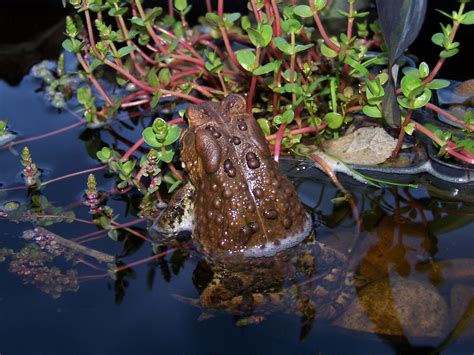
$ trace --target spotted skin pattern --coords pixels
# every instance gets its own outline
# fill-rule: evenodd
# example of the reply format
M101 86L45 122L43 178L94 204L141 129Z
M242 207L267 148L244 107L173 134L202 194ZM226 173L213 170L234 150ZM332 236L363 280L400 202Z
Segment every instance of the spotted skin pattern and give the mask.
M180 142L181 159L189 176L190 183L195 187L192 234L205 255L229 255L270 256L275 252L296 244L310 234L311 222L300 201L293 185L279 169L273 158L262 133L254 117L247 113L245 99L241 96L232 94L220 102L207 102L197 105L190 105L187 111L189 126L183 133Z

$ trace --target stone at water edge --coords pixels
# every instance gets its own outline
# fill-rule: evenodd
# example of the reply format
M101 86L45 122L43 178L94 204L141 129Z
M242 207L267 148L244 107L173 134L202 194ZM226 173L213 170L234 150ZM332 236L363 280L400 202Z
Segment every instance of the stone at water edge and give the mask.
M391 136L381 127L377 126L371 127L363 127L356 130L337 139L326 141L323 145L325 152L335 156L345 162L350 164L363 165L377 165L386 161L391 155L397 144L397 140Z
M357 331L368 332L394 336L405 336L413 345L423 341L417 337L431 337L442 338L447 335L449 321L447 304L434 287L427 282L396 277L392 282L387 278L372 283L360 290L357 297L351 304L343 315L334 321L333 325ZM429 345L436 345L436 341Z

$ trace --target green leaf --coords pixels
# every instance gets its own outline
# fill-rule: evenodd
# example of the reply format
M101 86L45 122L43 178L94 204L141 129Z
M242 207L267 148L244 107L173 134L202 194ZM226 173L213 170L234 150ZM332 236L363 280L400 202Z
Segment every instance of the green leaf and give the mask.
M353 68L360 74L367 78L368 76L369 78L370 74L368 70L362 65L355 60L349 57L346 57L344 61L344 62L348 64ZM333 52L337 54L336 55L338 54L334 51ZM331 49L330 49L331 51L333 50Z
M313 16L310 6L306 5L298 5L294 7L293 11L296 15L304 18Z
M156 69L155 69L148 71L147 80L148 84L154 88L156 88L160 87L160 82L156 73Z
M160 99L162 94L161 90L156 92L155 93L153 96L151 101L150 102L150 106L151 108L155 108L157 105Z
M157 154L160 160L166 163L170 163L173 159L175 152L171 149L165 149L164 151L162 150L158 151Z
M425 79L429 75L430 71L428 64L425 62L421 62L419 66L419 76L421 79Z
M445 88L449 86L450 84L451 83L447 80L439 79L434 79L426 85L426 87L433 90L437 90Z
M171 73L169 69L170 68L165 68L161 69L158 75L159 82L165 86L169 84L171 80Z
M338 53L334 50L332 49L324 43L322 43L321 46L321 53L327 58L333 58L337 57Z
M176 125L171 125L173 126L168 126L168 133L164 142L163 145L167 146L172 144L173 143L178 140L181 132L181 128L180 128Z
M411 75L407 75L402 78L401 83L401 88L403 93L406 97L411 99L412 98L422 93L424 89L424 85L420 78Z
M254 75L261 75L276 71L279 67L281 63L279 61L275 61L266 64L255 69L253 72Z
M272 26L271 26L267 24L261 24L258 29L260 33L263 40L263 44L262 47L266 47L271 41L273 34Z
M119 49L117 55L121 58L133 52L136 49L132 46L126 46Z
M148 127L143 130L142 135L146 143L151 146L155 148L160 148L164 145L156 139L155 133L152 128L153 127Z
M82 46L82 42L76 39L67 39L62 42L62 47L67 51L73 53L77 53L81 50Z
M145 27L145 22L139 17L133 16L135 17L132 17L130 21L131 23L136 25L137 26L141 27Z
M83 105L87 106L90 105L92 98L89 92L89 89L85 87L80 87L82 88L78 88L76 93L78 102Z
M187 0L174 0L174 5L177 11L182 12L188 7L188 4Z
M256 62L256 57L254 53L250 49L246 49L244 50L240 50L236 52L236 56L239 63L244 69L250 72L252 72L254 69Z
M314 3L316 11L320 11L324 9L327 5L327 0L314 0Z
M441 47L444 47L444 41L445 37L443 33L437 33L432 36L431 41L435 44Z
M118 16L123 16L128 10L128 8L124 7L122 8L117 8L119 9L112 8L108 11L108 15L111 16L115 17Z
M281 26L282 26L282 30L287 33L299 33L303 27L303 25L300 21L291 18L284 21L282 21Z
M339 128L342 124L344 120L344 118L341 114L334 112L330 112L325 115L323 119L326 123L327 122L329 128L335 130Z
M421 95L416 96L416 97L411 99L407 98L398 98L398 101L401 106L405 108L412 109L418 109L423 107L430 101L432 94L431 95L431 90L427 89L425 89Z
M461 19L461 24L466 25L473 25L474 23L474 11L470 11L464 14L463 15Z
M264 47L264 42L263 38L260 33L256 30L250 27L247 30L248 35L250 40L255 47Z
M447 58L451 57L455 55L459 52L459 49L457 48L453 48L455 49L448 50L444 50L440 53L440 57L443 58Z
M149 11L146 15L145 21L147 24L151 24L157 16L159 16L162 14L163 10L161 7L154 7L153 9Z
M218 26L224 25L224 20L214 12L208 12L210 13L206 13L205 17L207 21Z
M314 46L314 44L308 44L304 45L296 45L294 51L295 54L301 52L310 48Z
M111 159L112 155L112 151L111 149L107 147L103 147L101 150L96 153L97 158L101 161L103 162L107 162Z
M292 49L290 44L284 38L280 37L275 37L274 39L273 37L273 42L277 47L279 50L286 54L291 55L292 53Z
M258 121L257 122L266 137L267 136L271 134L269 122L267 119L261 118L256 120Z
M378 106L374 106L366 105L364 106L363 107L363 113L368 116L374 118L382 118L383 116L381 111L379 107Z

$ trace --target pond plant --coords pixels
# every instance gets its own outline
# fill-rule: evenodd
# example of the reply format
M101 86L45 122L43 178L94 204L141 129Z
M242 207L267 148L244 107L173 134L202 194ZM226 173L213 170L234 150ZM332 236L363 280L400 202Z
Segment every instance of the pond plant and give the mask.
M169 1L168 14L161 7L144 8L142 0L67 0L77 14L67 17L63 47L78 63L77 70L66 70L65 61L72 57L61 55L57 64L36 66L33 74L45 83L47 95L54 107L70 111L80 119L77 123L42 136L10 142L4 146L8 148L83 125L93 129L102 129L124 112L132 115L151 115L155 119L125 153L106 146L99 148L96 155L102 166L44 181L39 180L41 172L35 165L28 149L24 148L21 158L26 185L34 189L76 175L107 169L117 176L117 191L99 192L93 174L88 179L83 203L89 208L95 224L106 230L112 239L117 239L117 230L121 228L112 209L105 205L105 196L137 189L141 194L140 217L153 217L163 200L162 193L172 193L185 178L176 151L187 104L210 100L221 100L232 92L246 96L248 112L254 114L278 163L283 153L307 156L321 163L312 152L325 142L342 137L357 115L376 120L397 136L397 143L391 155L395 160L407 135L420 134L437 146L440 155L471 166L474 162L473 144L469 134L474 131L472 114L460 119L439 107L432 100L436 91L447 87L450 82L436 78L445 61L459 52L460 43L455 41L459 26L474 24L474 11L465 11L469 0L459 0L457 9L450 14L444 13L448 20L432 38L433 44L440 47L439 61L432 66L422 61L416 66L405 66L407 49L417 36L423 22L427 4L426 0L376 0L377 11L359 12L356 0L347 0L346 9L335 9L347 21L342 33L328 33L322 17L335 6L330 0L250 0L247 5L248 13L225 13L225 0L218 0L216 10L206 0L206 14L200 18L198 25L191 25L186 17L191 7L186 0ZM439 113L458 126L447 129L435 122L420 122L416 113L430 111ZM6 122L0 120L0 134L6 134ZM149 242L147 237L131 229L126 230ZM82 107L77 113L68 108L71 103ZM455 131L465 134L461 140Z

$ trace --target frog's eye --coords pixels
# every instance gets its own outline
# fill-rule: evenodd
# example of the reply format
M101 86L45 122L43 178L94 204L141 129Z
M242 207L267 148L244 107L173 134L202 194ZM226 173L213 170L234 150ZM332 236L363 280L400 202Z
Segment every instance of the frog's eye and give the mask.
M244 97L240 95L234 94L230 94L221 102L221 106L224 112L233 113L246 113L246 101Z

